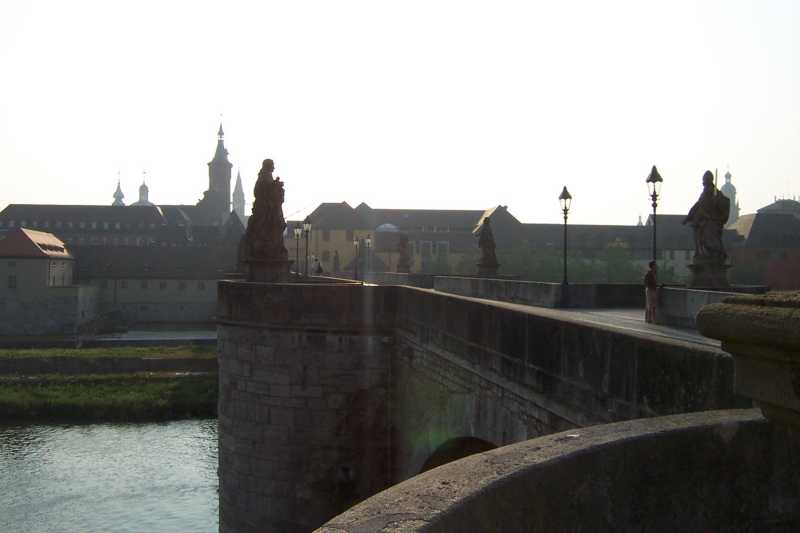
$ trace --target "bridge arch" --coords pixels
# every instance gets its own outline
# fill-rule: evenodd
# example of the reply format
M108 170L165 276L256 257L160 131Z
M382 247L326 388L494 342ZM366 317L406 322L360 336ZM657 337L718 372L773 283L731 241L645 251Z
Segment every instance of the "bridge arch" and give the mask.
M497 448L498 446L488 441L474 437L458 437L449 440L440 445L428 458L421 468L420 473L468 456Z

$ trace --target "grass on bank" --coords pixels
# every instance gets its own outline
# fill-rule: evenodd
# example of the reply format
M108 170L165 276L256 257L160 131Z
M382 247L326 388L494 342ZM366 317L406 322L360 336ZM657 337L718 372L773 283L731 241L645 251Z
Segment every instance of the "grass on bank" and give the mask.
M216 357L216 345L182 345L180 346L124 346L80 348L26 348L22 349L10 348L0 348L0 358L43 358L62 357L85 358L111 357L142 358L191 358L210 359Z
M217 374L190 375L160 374L133 374L129 375L41 376L28 380L0 380L0 419L30 420L35 419L139 421L216 416L217 390Z

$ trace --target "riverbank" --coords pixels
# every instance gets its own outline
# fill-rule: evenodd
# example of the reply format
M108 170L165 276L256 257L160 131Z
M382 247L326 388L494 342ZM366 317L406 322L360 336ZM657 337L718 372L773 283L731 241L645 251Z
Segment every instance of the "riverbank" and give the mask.
M0 350L0 420L129 421L162 420L216 416L218 386L215 347L214 346L124 347L73 349L53 348Z
M0 348L0 360L9 359L50 358L62 357L83 359L88 358L158 358L162 359L187 358L209 359L216 357L216 345L180 345L176 346L128 346L75 348L53 347L31 348Z
M217 374L148 373L144 374L69 376L57 375L10 377L0 379L0 417L5 421L11 420L128 421L161 420L188 418L203 418L216 416L217 391Z

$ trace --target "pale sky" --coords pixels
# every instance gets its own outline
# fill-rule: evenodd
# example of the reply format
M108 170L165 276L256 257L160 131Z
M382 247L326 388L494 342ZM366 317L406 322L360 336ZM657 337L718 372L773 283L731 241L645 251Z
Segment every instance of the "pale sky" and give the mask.
M207 163L213 154L221 114L234 173L241 169L250 209L252 188L262 159L273 158L286 187L285 217L294 218L323 201L400 208L484 209L502 203L523 222L560 222L558 195L565 184L573 196L571 223L630 224L651 211L644 181L654 163L665 178L659 213L685 213L700 193L703 170L730 169L745 214L772 202L774 196L800 195L797 171L800 136L796 27L800 10L793 1L484 1L287 1L283 2L71 1L0 0L0 209L9 203L73 203L110 205L119 170L127 204L136 200L143 170L147 170L150 199L156 203L195 203L207 187Z

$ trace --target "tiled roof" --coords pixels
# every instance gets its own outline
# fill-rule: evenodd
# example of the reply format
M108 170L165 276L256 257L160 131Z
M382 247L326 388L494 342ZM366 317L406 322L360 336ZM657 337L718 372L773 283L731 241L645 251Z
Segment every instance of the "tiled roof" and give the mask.
M314 228L325 229L374 229L383 224L392 224L402 231L406 231L437 228L438 230L447 229L451 231L470 231L475 225L483 212L478 210L441 210L419 209L374 209L363 203L354 209L345 202L339 203L321 203L309 216Z
M352 207L345 202L339 203L322 203L308 216L312 222L313 227L321 229L356 229L363 228L361 219Z
M423 228L431 232L435 227L438 231L445 229L451 231L469 231L474 227L483 212L476 210L440 210L418 209L373 209L365 222L369 225L363 226L374 229L383 224L391 224L403 231L419 230Z
M158 207L154 206L109 206L87 205L58 205L36 204L10 204L0 212L0 220L7 222L13 220L17 226L23 221L30 225L34 221L41 223L48 222L52 224L58 221L75 223L82 222L136 223L143 222L147 224L153 223L157 225L166 224L166 219Z
M800 248L800 219L791 214L783 213L775 213L759 211L755 216L745 241L745 247L750 248Z
M776 213L791 214L800 218L800 202L790 199L780 199L762 208L758 209L757 213Z
M5 238L0 241L0 257L30 258L73 259L63 242L55 236L49 233L29 229L17 228L8 232Z

